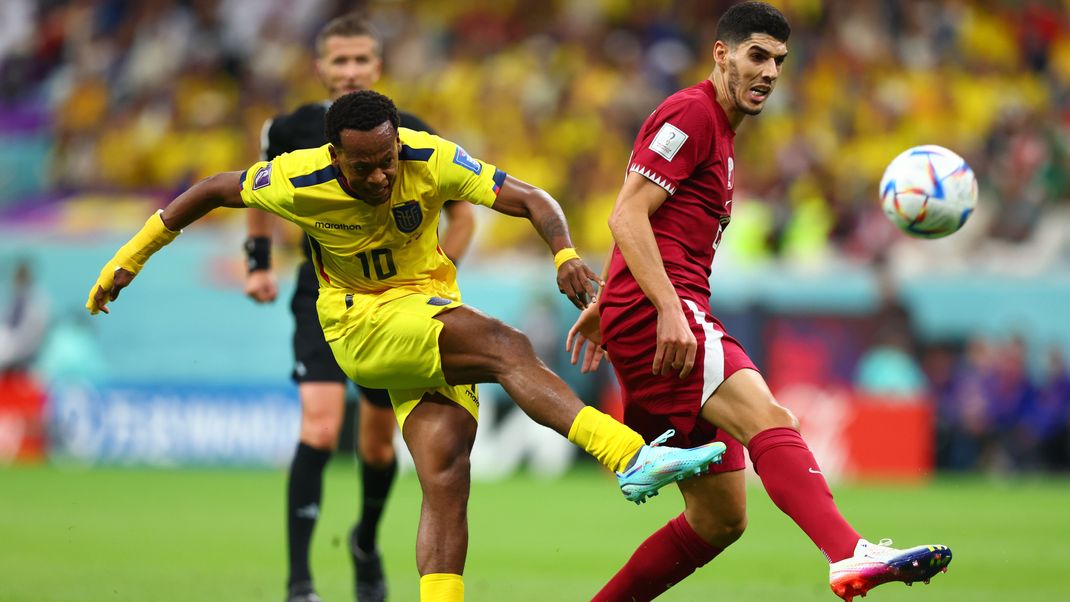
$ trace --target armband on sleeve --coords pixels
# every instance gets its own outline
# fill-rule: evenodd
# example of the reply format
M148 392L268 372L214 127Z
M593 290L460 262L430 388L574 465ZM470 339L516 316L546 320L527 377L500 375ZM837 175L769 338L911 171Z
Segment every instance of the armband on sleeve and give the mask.
M271 238L264 236L256 236L247 238L243 246L246 256L247 273L263 270L269 270L271 266Z

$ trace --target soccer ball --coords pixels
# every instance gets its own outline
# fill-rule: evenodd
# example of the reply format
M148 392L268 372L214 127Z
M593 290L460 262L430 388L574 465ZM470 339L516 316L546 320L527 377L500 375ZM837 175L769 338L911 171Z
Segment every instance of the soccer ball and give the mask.
M880 185L880 194L883 211L900 230L912 236L922 238L940 238L951 234L960 229L975 209L977 196L977 183L973 171L959 155L945 148L934 145L912 147L894 158L884 172Z

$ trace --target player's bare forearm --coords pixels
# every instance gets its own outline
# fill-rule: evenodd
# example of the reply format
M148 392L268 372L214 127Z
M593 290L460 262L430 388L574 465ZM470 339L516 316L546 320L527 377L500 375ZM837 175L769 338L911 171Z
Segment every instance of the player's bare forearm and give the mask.
M650 222L650 215L668 198L663 189L647 180L642 176L633 172L629 176L619 195L609 222L613 237L637 283L659 312L666 308L679 308L679 298L667 275Z
M442 209L448 219L441 243L441 247L444 253L455 263L459 262L469 248L475 229L475 213L471 204L461 201L447 201Z
M528 218L554 254L557 271L557 283L560 292L568 297L577 308L582 309L588 305L595 292L592 283L600 283L598 277L580 258L573 249L565 217L558 203L547 193L536 187L511 177L507 177L492 207L502 213L513 216Z
M186 227L199 219L214 209L221 207L244 208L245 206L241 198L240 172L222 172L199 181L177 197L165 207L161 216L168 229L177 231Z
M258 209L250 209L246 214L247 235L249 238L260 237L272 238L274 231L275 216L268 212Z
M572 246L566 219L558 202L546 192L532 185L508 175L492 208L504 214L528 219L542 238L549 246L553 253Z

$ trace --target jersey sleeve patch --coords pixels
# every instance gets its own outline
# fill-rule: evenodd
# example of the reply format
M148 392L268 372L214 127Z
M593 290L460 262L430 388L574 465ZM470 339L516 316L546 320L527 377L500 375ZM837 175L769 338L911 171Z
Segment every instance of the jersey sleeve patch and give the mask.
M650 149L667 160L671 162L689 136L680 129L670 123L666 122L662 126L649 145Z
M629 172L633 172L638 173L665 190L670 195L675 194L677 187L666 178L660 175L648 168L637 163L632 163L629 168Z
M251 189L256 190L269 186L271 182L272 163L269 162L257 170L254 176Z
M465 152L463 148L457 145L453 162L458 165L472 172L477 175L480 175L482 170L482 165Z

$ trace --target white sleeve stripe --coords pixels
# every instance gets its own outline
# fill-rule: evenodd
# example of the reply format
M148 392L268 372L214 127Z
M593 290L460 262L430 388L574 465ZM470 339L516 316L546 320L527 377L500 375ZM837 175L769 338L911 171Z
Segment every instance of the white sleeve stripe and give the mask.
M274 120L272 119L267 119L262 127L260 138L260 150L261 160L266 161L271 159L267 155L269 144L269 132Z
M637 163L632 163L629 168L629 172L633 172L638 173L667 191L671 195L675 194L677 187L670 182L665 178L657 174L652 170Z

